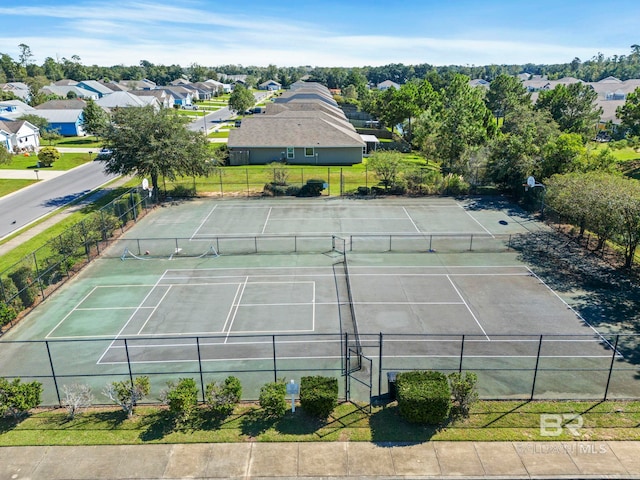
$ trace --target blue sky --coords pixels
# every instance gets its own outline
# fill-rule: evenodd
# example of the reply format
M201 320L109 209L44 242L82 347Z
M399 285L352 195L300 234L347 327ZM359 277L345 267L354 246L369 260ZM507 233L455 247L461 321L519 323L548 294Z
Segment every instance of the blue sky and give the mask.
M631 44L640 44L640 1L514 0L403 0L399 1L363 0L304 0L277 2L250 0L183 0L177 1L119 0L19 0L0 3L0 51L18 59L18 44L28 44L38 64L46 57L67 58L77 55L85 65L137 65L142 60L163 64L216 66L225 64L295 66L373 66L391 63L446 65L468 65L546 63L566 63L576 57L586 61L601 52L606 56L629 54Z

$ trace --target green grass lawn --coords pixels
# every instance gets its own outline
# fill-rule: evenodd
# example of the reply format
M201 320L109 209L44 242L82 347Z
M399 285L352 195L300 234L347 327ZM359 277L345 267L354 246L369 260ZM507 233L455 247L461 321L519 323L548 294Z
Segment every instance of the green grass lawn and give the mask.
M87 148L95 148L99 149L102 145L100 141L96 137L92 136L74 136L72 137L64 137L54 142L53 146L74 148L72 147ZM43 144L42 146L48 146Z
M410 424L401 418L396 403L373 408L371 413L348 403L340 404L325 422L305 415L302 409L287 413L280 419L265 418L258 405L242 403L229 417L222 419L212 418L203 407L196 420L188 430L175 431L167 408L155 407L138 407L133 418L128 419L122 410L114 408L94 408L82 413L73 420L67 420L66 410L58 409L37 411L17 424L7 418L0 420L0 446L33 445L114 445L160 443L244 442L251 440L269 442L294 442L361 441L386 442L464 441L553 441L640 440L640 402L556 402L482 401L473 407L468 418L459 418L438 426ZM540 436L540 415L550 413L581 415L583 426L577 430L579 437L574 437L567 428L557 437Z
M37 182L37 180L17 179L0 179L0 197L7 195L11 193L19 190Z
M90 161L90 157L94 160L97 152L91 155L87 153L60 153L60 159L54 163L51 167L39 167L43 169L61 171L68 170L74 168ZM36 169L38 160L37 155L32 155L28 157L20 155L15 155L9 164L0 164L0 169L22 170L25 169Z

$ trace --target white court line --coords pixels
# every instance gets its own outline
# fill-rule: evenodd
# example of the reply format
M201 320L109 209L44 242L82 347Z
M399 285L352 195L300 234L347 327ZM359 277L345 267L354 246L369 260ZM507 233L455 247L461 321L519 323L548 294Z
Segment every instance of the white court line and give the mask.
M267 225L271 214L272 210L273 207L269 207L269 210L266 218L264 224L263 228L261 233L264 234L266 230Z
M95 290L99 288L99 286L95 286L77 303L75 307L68 312L54 327L45 337L45 338L49 338L52 333L75 311L77 309L78 305L81 305Z
M240 285L241 289L237 293L237 303L234 297L234 303L231 310L233 314L230 319L228 328L227 329L227 340L231 332L232 327L240 305L242 297L246 288L247 283L249 279L249 275L245 279L244 283ZM227 321L224 325L226 326ZM226 344L226 338L225 341Z
M134 309L139 307L91 307L89 308L77 308L74 310L81 311L100 311L119 310L129 310ZM142 308L155 308L153 307L140 307Z
M472 216L468 210L461 204L458 204L460 208L462 208L465 213L474 221L487 233L493 238L495 238L495 236L486 228L485 228L483 224L479 222L476 218Z
M315 222L322 220L336 220L340 221L359 220L400 220L405 221L408 219L405 217L381 217L377 216L373 217L308 217L298 217L275 218L271 221L300 221L311 220ZM306 234L307 232L303 233Z
M446 277L466 307L468 311L471 315L489 342L491 340L475 315L451 279L449 275L446 275Z
M615 350L613 345L594 327L572 307L563 299L548 285L531 270L529 268L531 275L535 277L543 285L550 291L587 326L607 345L615 352L615 354L621 358L625 358L623 354L619 350Z
M196 229L190 238L190 240L194 240L193 239L197 234L197 233L208 220L209 218L214 212L218 206L218 204L217 203L205 217L200 224Z
M228 323L234 310L235 305L238 298L239 293L242 286L242 283L236 283L237 286L235 294L228 312L224 323L222 328L221 331L223 333L226 331Z
M402 207L403 210L406 215L415 229L417 233L422 233L415 223L414 221L408 212L405 207Z
M129 318L113 339L113 340L96 362L96 364L100 364L104 357L113 346L116 342L122 333L140 309L144 303L149 297L158 285L162 279L164 273L163 273L152 288L149 291Z
M137 333L139 335L141 335L142 330L143 330L153 315L161 304L164 299L168 294L172 287L173 286L169 285L165 292L157 303L147 317L147 318Z

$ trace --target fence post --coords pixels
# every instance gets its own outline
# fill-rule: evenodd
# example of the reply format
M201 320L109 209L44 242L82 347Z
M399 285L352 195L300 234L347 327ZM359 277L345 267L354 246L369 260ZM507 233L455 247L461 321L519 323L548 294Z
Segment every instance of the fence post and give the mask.
M43 285L42 279L40 277L36 253L34 250L33 255L33 257L36 274L36 277L40 288L40 292L44 301L45 297L45 291Z
M61 400L55 372L51 354L48 339L45 343L50 364L51 371L55 389L58 401L58 404L61 404Z
M472 251L473 249L473 234L471 234L470 237L470 244L469 251Z
M249 198L250 194L249 189L250 189L249 184L249 173L248 168L245 168L246 178L247 198L248 196Z
M540 355L543 338L543 335L540 335L538 349L536 358L536 362L535 366L534 375L532 383L532 388L530 397L530 401L532 401L534 397L534 394L536 381L538 370Z
M331 182L330 171L330 167L328 167L327 170L327 178L328 192L328 196L331 196Z
M603 401L606 401L610 384L615 358L617 352L617 348L619 340L619 333L616 337L615 343L613 349L607 381L604 394Z
M381 331L379 334L379 357L378 380L378 396L382 395L381 394L382 375L383 365L383 334Z
M219 178L220 192L222 198L224 196L223 189L222 171L222 169L219 169Z
M133 382L133 378L131 365L128 347L127 339L125 337L124 342L125 349L129 378L131 383L132 389L134 384Z
M199 337L196 337L196 342L198 359L199 369L200 379L202 394L202 400L204 404L206 401L205 393L205 389L203 375L202 364L200 346Z
M274 382L277 382L277 361L276 348L275 335L272 335L272 342L273 360L274 380Z
M461 340L461 345L459 363L459 373L463 372L462 371L463 359L465 340L465 334L463 334Z

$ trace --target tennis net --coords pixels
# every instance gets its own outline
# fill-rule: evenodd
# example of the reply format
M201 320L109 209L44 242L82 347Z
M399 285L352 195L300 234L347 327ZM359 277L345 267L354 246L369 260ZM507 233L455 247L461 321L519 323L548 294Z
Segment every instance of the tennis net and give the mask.
M347 289L348 303L351 320L352 329L353 331L351 336L354 337L347 343L347 348L356 353L357 355L358 368L360 368L360 357L362 353L362 348L359 334L354 302L349 270L347 255L345 250L342 261L344 269L344 275Z

